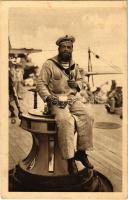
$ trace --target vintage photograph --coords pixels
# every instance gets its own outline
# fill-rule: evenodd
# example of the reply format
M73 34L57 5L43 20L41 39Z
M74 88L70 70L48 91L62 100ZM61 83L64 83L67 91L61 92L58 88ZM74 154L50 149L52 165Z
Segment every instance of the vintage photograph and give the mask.
M86 196L89 192L94 193L102 193L106 192L110 194L119 193L123 193L124 177L123 173L124 163L124 141L126 140L123 127L125 118L124 106L125 104L124 96L126 92L126 85L127 53L126 8L125 1L103 2L73 1L52 1L44 2L42 1L32 6L29 1L23 4L12 5L8 7L8 29L7 33L8 41L8 147L8 193L26 192L50 192L54 193L59 192L69 194L71 192Z

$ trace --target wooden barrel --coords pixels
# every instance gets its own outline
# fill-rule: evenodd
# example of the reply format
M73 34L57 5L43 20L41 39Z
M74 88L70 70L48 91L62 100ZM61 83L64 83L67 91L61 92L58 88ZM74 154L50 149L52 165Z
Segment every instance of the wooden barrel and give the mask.
M58 176L59 175L68 175L67 164L67 160L62 159L58 145L57 136L57 129L56 122L54 118L54 116L44 115L43 116L43 112L37 109L34 109L25 114L22 115L21 123L21 127L27 131L31 132L33 140L33 145L31 150L28 156L21 162L20 163L20 167L30 173L38 175ZM77 162L79 166L78 165L79 170L83 169L84 167L81 163Z

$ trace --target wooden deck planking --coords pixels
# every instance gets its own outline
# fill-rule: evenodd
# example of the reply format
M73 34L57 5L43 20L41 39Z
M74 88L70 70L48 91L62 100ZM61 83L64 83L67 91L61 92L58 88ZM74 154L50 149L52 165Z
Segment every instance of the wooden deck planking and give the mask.
M113 185L114 189L114 191L121 191L122 179L122 126L121 128L115 129L102 129L94 128L93 134L94 138L94 150L89 152L89 157L90 161L94 164L95 168L96 169L102 173L110 179ZM103 106L97 105L95 105L95 110L94 114L95 118L95 122L109 122L118 123L121 125L122 122L118 115L111 115L107 113ZM103 114L98 114L100 109L100 111Z
M112 160L112 162L114 162L118 167L119 168L121 169L121 163L122 159L118 156L120 155L118 155L112 151L104 149L106 150L103 151L104 148L106 148L102 145L100 150L98 149L95 151L100 154L101 154L110 160ZM113 159L111 159L112 156ZM120 166L119 164L120 161ZM99 146L99 143L98 144Z
M94 128L93 138L94 144L94 150L89 152L88 151L89 156L89 160L94 164L95 169L102 173L110 179L114 187L114 191L121 191L122 177L122 130L121 128L115 129L102 129ZM9 169L12 169L19 161L20 160L26 157L30 150L32 145L32 140L31 135L29 132L25 131L19 127L20 122L17 118L17 123L15 124L9 124ZM121 124L121 119L116 115L111 115L107 113L103 105L93 105L94 109L95 122L112 122ZM22 111L27 113L29 109L33 108L33 96L32 92L27 92L24 98L24 101L20 101L20 106L21 104ZM38 99L39 104L38 106L43 108L43 103Z
M99 140L99 142L95 141L97 142L94 141L94 145L95 144L99 145L101 142L101 149L102 147L104 148L100 150L104 150L105 147L105 150L110 151L112 153L114 153L118 155L119 156L121 156L122 150L122 148L120 146L120 142L117 141L118 146L115 146L115 141L117 140L113 141L110 139L111 140L107 139L109 140L104 140L104 144L101 138L100 140L99 137L104 137L100 135L99 136L95 138L98 140Z
M104 150L111 152L109 153L112 153L118 155L119 159L122 153L122 147L120 147L120 143L122 142L118 141L116 142L117 144L117 146L115 145L115 141L117 140L115 140L110 139L109 141L109 137L106 141L105 139L103 144L103 140L104 139L100 138L104 136L102 135L103 136L99 135L97 136L93 136L95 137L94 144L95 146L93 147L99 150L99 148L100 147L102 152ZM99 146L99 147L96 147L98 146Z
M121 176L121 169L119 169L118 165L110 159L109 159L103 155L98 152L94 152L94 154L97 159L98 161L99 159L99 163L105 167L108 167L109 166L113 172L115 174L119 176ZM93 156L92 158L94 158ZM110 164L111 162L111 166Z

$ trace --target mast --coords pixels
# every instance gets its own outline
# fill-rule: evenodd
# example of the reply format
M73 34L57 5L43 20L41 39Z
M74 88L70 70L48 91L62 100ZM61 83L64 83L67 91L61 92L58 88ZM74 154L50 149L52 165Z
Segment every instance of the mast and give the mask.
M92 68L91 57L91 51L89 47L88 50L88 72L92 72ZM92 85L94 86L93 74L92 77ZM89 81L90 76L88 74L88 83Z

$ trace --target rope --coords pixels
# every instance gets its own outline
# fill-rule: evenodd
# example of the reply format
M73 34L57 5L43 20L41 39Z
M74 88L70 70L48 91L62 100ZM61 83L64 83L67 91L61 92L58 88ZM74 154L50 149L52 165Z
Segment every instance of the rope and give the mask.
M109 62L105 59L96 54L91 50L90 52L98 59L99 59L103 62L108 65L115 70L119 72L121 72L120 68L119 67L119 66L114 65L110 62Z

